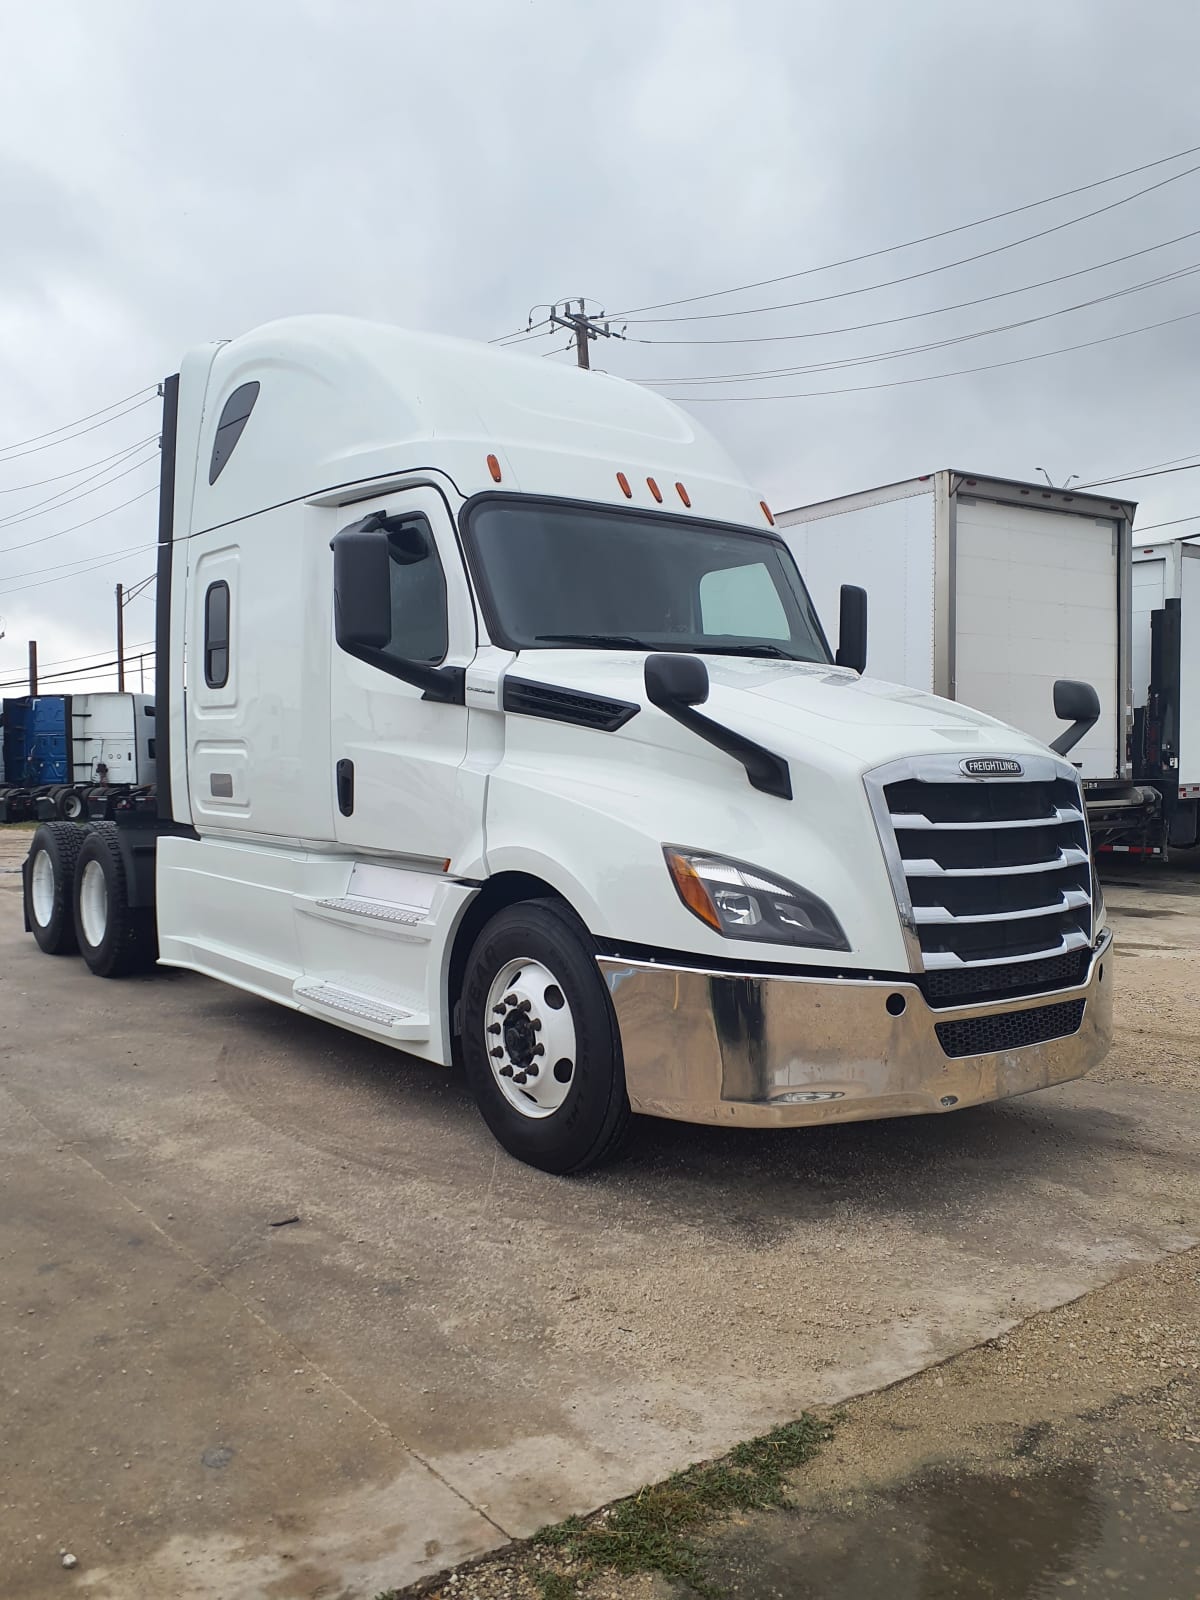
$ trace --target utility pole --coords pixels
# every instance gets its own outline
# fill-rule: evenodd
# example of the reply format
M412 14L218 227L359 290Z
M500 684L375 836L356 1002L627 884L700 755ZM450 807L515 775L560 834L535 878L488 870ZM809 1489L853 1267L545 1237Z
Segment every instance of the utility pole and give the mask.
M615 332L605 318L602 310L595 319L587 314L585 300L581 297L575 302L568 300L552 307L549 319L552 325L566 328L574 334L578 367L590 370L589 342L599 337L612 338L624 338L623 332Z
M125 688L124 637L124 595L122 583L116 583L116 640L118 681L117 686L118 692L124 693Z
M28 646L30 695L35 697L38 693L38 669L37 642L30 640Z

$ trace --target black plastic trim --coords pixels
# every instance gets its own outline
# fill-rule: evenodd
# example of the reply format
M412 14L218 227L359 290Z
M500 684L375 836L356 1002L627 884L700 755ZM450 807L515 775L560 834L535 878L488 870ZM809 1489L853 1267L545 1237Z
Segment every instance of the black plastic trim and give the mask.
M160 479L156 595L155 694L157 747L160 753L156 759L156 787L159 817L168 822L173 820L170 728L171 658L171 593L173 558L173 510L175 486L179 375L174 373L163 381L163 413L160 443Z
M669 701L659 705L660 709L690 731L742 764L751 785L762 792L790 801L793 797L789 765L784 758L687 705Z
M213 689L223 689L229 682L231 659L231 620L232 612L230 588L227 580L221 579L210 583L205 591L204 609L203 667L206 686ZM210 608L213 598L216 594L224 594L224 636L214 639L212 635ZM224 670L219 677L212 669L214 656L219 652L224 652Z
M575 689L551 685L531 680L506 676L503 682L502 709L507 712L552 720L613 733L630 721L642 709L638 704Z
M485 489L468 498L459 510L459 521L473 587L479 596L489 637L493 643L515 651L531 647L518 645L505 633L484 574L472 525L473 517L479 508L490 503L515 504L599 513L624 520L633 514L646 518L739 535L768 543L782 550L794 569L805 601L809 607L819 640L826 652L826 661L809 663L815 665L834 665L834 659L818 613L797 562L785 540L776 532L747 526L641 507L624 506L551 495L521 494ZM687 653L702 654L689 645Z

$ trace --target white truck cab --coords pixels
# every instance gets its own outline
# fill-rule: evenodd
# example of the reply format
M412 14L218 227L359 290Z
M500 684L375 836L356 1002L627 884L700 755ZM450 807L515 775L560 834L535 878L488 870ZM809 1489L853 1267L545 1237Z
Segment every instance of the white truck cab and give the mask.
M837 659L769 510L712 439L670 402L629 383L485 347L334 317L301 317L190 353L166 385L156 688L158 803L91 830L70 863L53 826L36 836L26 871L27 921L45 950L78 944L94 971L112 975L150 957L207 974L438 1063L460 1057L486 1122L512 1154L554 1172L580 1171L615 1149L631 1112L759 1127L948 1110L1078 1077L1105 1054L1111 1034L1110 939L1092 869L1078 775L1063 755L964 706L860 676L866 628L861 591L845 590ZM1086 729L1088 698L1078 684L1065 697Z

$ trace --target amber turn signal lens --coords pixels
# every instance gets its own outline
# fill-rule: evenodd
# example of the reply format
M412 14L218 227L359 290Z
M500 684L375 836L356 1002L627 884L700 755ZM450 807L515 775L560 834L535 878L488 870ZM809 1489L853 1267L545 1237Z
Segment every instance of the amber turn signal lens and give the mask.
M678 494L681 500L686 507L691 507L691 502L690 497L685 487L682 483L677 482L675 486Z
M722 931L720 918L706 887L690 862L682 856L668 849L664 853L670 873L682 900L698 917L718 932Z
M663 500L663 496L656 482L652 477L648 477L646 481L649 488L656 502L661 504Z
M501 468L497 457L493 454L489 454L486 459L489 471L492 478L497 483L501 481Z
M775 524L775 519L769 507L765 501L760 501L760 506L769 525L773 527Z
M627 476L622 472L617 472L616 476L619 486L626 498L632 498L632 491Z

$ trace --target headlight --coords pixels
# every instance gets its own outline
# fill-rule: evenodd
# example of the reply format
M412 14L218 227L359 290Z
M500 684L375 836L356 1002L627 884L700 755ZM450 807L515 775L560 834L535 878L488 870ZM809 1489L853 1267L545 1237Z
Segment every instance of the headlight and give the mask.
M729 938L849 951L850 945L834 913L825 902L797 884L744 863L678 847L663 846L665 859L677 891L685 906L715 931Z

